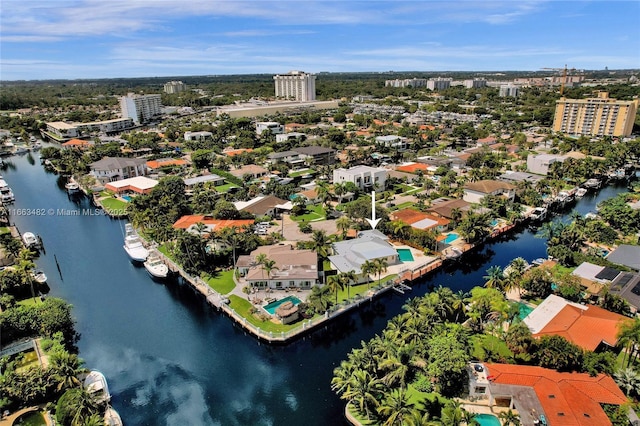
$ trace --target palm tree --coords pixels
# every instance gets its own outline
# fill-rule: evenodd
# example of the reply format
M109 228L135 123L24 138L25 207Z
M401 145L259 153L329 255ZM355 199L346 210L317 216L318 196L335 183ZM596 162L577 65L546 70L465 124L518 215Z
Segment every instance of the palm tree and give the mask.
M344 285L347 289L347 298L350 299L350 292L351 284L355 282L356 280L356 276L355 271L351 270L352 271L344 272L340 273L339 275Z
M368 291L370 291L370 275L376 272L376 266L374 262L375 261L366 260L361 266L361 270L363 275L366 275L367 279Z
M311 288L311 292L307 298L307 302L313 306L316 312L323 312L327 310L331 303L331 292L329 286L320 286L316 285Z
M383 389L383 384L368 372L364 370L356 370L352 373L350 386L345 392L342 397L355 405L359 412L365 414L366 418L370 420L370 414L372 409L376 409L379 404L379 396Z
M330 243L329 238L325 230L313 230L312 237L310 244L310 249L316 252L321 260L327 257L329 253Z
M57 389L59 392L65 389L76 387L81 387L81 382L78 377L80 371L83 363L76 354L71 354L65 351L56 351L51 356L51 367L54 372L54 379L58 382Z
M335 183L333 187L333 191L335 195L339 198L338 204L342 204L342 197L345 193L346 192L344 184L339 183Z
M267 286L269 285L268 282L271 278L271 274L273 270L276 270L280 268L276 265L276 261L271 259L264 259L262 263L262 268L267 274Z
M405 389L399 388L394 390L386 395L386 397L378 408L378 413L384 418L383 426L403 425L405 419L411 416L415 407L414 403L410 402L409 397Z
M339 291L344 288L343 280L341 278L339 273L338 275L334 275L330 276L329 277L327 281L327 287L332 291L330 292L335 293L335 304L338 305L338 299Z
M351 224L351 220L346 216L340 216L336 221L336 225L337 229L341 232L341 239L345 239L348 231L350 228Z
M622 390L624 390L625 394L630 397L637 397L640 393L640 375L632 368L628 367L624 369L621 369L614 373L614 377L615 381Z
M381 274L387 271L388 266L388 262L386 258L378 258L373 260L373 262L375 266L375 271L378 275L378 286L380 286L381 282Z
M508 411L499 413L498 417L502 420L502 422L503 426L520 426L521 424L520 417L510 409Z
M618 339L618 345L627 346L628 358L627 366L631 366L632 359L636 356L637 347L640 342L640 318L637 317L632 320L623 322L619 327L619 331L617 335Z
M503 289L504 277L504 273L501 267L497 265L495 265L486 270L487 275L483 277L485 280L484 286L488 288L494 288L502 291Z

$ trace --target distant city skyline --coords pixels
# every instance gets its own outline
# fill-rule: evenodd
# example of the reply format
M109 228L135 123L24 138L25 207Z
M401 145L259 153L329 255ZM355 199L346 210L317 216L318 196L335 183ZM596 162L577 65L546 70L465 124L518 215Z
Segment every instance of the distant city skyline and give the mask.
M595 70L640 68L640 1L394 1L276 1L78 0L44 1L4 0L0 6L0 80L115 78L243 74L282 74L294 69L314 73L326 72L443 71L534 71L546 67L559 68L567 64L570 68Z

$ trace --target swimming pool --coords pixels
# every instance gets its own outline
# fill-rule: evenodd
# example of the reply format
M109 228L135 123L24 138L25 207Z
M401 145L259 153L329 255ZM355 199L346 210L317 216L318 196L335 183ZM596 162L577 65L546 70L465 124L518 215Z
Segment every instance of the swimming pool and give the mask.
M499 223L497 219L493 219L491 223L492 228L493 227L496 227L498 224Z
M500 420L494 415L490 414L477 414L474 418L478 423L481 426L501 426Z
M125 195L121 196L122 199L128 202L130 202L131 198L131 197L127 195Z
M263 307L270 315L274 315L277 308L284 303L288 301L291 301L294 305L295 306L302 302L302 301L295 296L288 296L284 298L274 302L268 304Z
M446 239L443 241L447 244L451 244L451 243L459 238L459 235L456 233L449 233L448 235L447 233Z
M522 302L518 303L519 315L520 319L523 319L529 315L529 314L535 309Z
M414 261L412 254L410 249L407 249L401 248L396 250L398 253L400 261L404 262L413 261Z

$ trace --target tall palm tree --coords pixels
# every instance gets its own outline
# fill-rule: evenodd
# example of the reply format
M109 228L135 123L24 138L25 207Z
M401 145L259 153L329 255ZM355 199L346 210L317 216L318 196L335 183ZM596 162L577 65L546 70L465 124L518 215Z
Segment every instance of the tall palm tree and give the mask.
M374 262L375 261L366 260L361 266L361 268L362 274L366 276L367 278L368 291L370 291L370 281L371 283L370 275L376 272L376 266Z
M271 273L275 270L280 269L278 268L280 267L276 266L276 261L271 259L264 259L262 263L262 267L263 271L265 271L267 275L267 287L269 286L268 282L271 278Z
M351 224L351 220L346 216L340 216L336 221L336 226L339 231L340 231L341 235L341 239L345 239L350 228Z
M637 317L632 320L626 321L620 324L617 336L618 338L618 345L625 346L627 347L628 357L627 367L631 365L632 360L636 355L638 345L640 342L640 318Z
M487 275L483 277L485 280L484 286L488 288L493 288L497 289L501 291L503 290L504 277L504 273L501 267L497 265L495 265L486 270Z
M350 292L351 284L355 282L356 280L356 276L355 271L351 270L352 271L344 272L340 273L340 276L343 282L344 286L346 286L347 290L347 298L350 299Z
M327 284L328 288L330 289L332 293L335 293L335 304L338 305L338 299L339 291L344 288L343 280L341 278L339 274L337 275L332 275L328 277Z
M66 389L77 387L81 387L81 382L78 376L81 370L83 362L76 354L71 354L65 351L56 351L51 356L51 367L54 372L54 379L58 382L57 389L59 391Z
M321 261L329 255L330 245L330 241L325 230L313 230L312 234L312 238L310 242L310 248L317 253Z
M378 286L380 286L381 282L381 274L387 271L388 266L388 262L386 258L378 258L373 260L373 262L375 266L375 271L378 275Z
M382 383L368 372L364 370L356 370L352 373L350 386L341 397L355 405L359 412L365 414L366 418L370 420L371 411L376 409L379 404L379 397L384 388Z
M415 404L411 402L405 388L394 389L394 390L387 394L385 398L378 408L378 412L384 419L383 425L388 426L401 425L405 424L405 419L410 417L415 407Z

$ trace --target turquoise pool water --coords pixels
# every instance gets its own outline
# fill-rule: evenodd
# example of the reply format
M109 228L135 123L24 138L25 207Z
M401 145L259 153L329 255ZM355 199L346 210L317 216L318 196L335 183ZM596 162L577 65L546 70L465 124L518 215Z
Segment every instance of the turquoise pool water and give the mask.
M270 315L274 315L277 308L284 303L288 301L289 301L293 302L294 306L299 304L302 301L295 296L288 296L284 298L274 302L268 304L263 307Z
M410 249L397 249L400 261L405 262L410 261L414 261L412 254Z
M497 219L493 219L491 223L491 226L494 227L499 223Z
M499 420L495 415L489 414L479 414L474 417L474 418L479 424L481 426L501 426L501 424Z
M533 311L533 308L523 303L518 303L519 313L519 315L520 319L524 319L529 313Z
M131 197L127 195L123 195L121 198L128 202L130 202L131 198Z
M449 233L444 241L447 244L451 244L451 243L459 238L459 235L456 233Z

